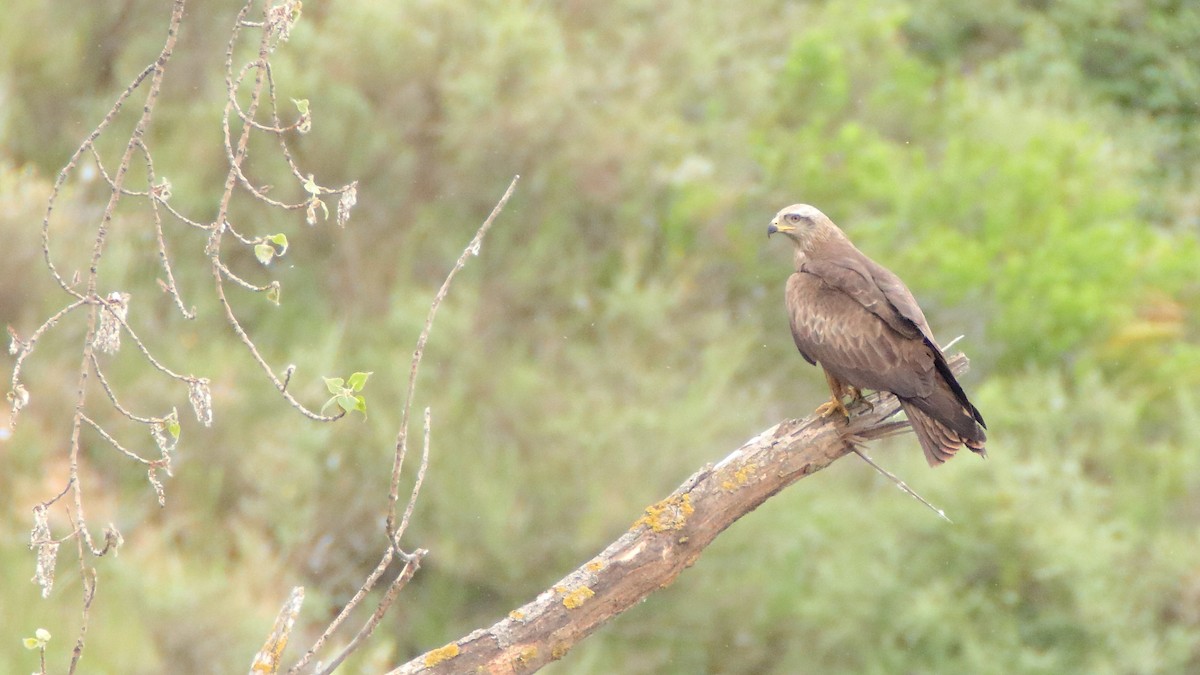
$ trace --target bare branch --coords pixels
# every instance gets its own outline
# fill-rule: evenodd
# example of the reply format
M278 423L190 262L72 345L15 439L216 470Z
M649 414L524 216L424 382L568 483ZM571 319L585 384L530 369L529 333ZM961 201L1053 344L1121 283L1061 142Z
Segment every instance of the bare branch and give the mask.
M51 255L49 229L54 206L57 198L68 177L75 171L80 157L92 148L95 141L116 118L124 103L151 73L157 72L158 62L148 66L140 72L122 93L100 123L74 152L68 162L60 171L56 179L49 198L43 220L42 231L42 249L45 262L50 273L64 291L78 299L82 299L82 295L77 291L58 272ZM169 36L172 48L178 23L173 21ZM109 180L110 184L114 189L114 194L119 195L121 190L120 182ZM180 0L176 5L182 5ZM149 100L147 105L153 105Z
M82 421L92 428L107 442L126 456L139 463L149 466L156 466L159 462L155 460L150 460L143 458L134 452L129 450L122 445L118 440L113 437L96 422L84 414Z
M95 571L87 566L84 545L93 556L102 556L109 547L99 548L95 545L84 515L82 486L79 473L80 433L85 420L86 382L92 357L94 353L99 314L105 311L125 325L124 319L110 309L97 295L99 262L104 252L109 227L123 193L122 188L134 152L147 129L156 104L167 62L174 50L183 16L184 0L175 0L166 39L158 58L137 77L60 173L48 205L43 226L43 250L47 267L66 292L77 299L86 299L91 306L83 346L71 426L69 453L69 480L83 594L83 620L68 672L74 672L82 652L88 617L96 583ZM135 124L116 173L112 178L112 191L96 231L91 253L85 292L76 291L59 276L52 263L49 251L49 224L54 198L77 162L79 156L115 117L123 102L148 75L150 79L142 113Z
M246 15L253 5L252 1L246 3L240 11L232 31L226 54L226 78L227 94L222 123L227 159L229 167L207 249L210 260L215 294L224 313L226 321L266 376L286 402L306 417L316 421L328 422L340 419L342 415L325 416L311 410L294 397L261 354L235 313L225 291L225 279L229 278L252 290L264 290L272 286L257 287L233 275L220 259L222 235L231 229L228 222L229 208L236 186L242 185L264 202L287 209L286 205L267 199L246 180L242 169L246 156L250 135L255 129L254 125L244 122L236 146L232 142L230 118L235 105L239 86L244 75L252 69L256 72L244 118L252 120L257 113L266 79L266 62L276 40L282 39L281 31L286 32L280 20L269 20L262 24L256 60L247 65L236 79L233 74L233 52ZM274 8L267 8L268 19L273 16ZM235 234L243 244L252 241Z
M505 192L462 253L436 294L414 351L400 429L396 440L392 478L389 494L389 505L387 519L387 531L389 539L399 554L399 538L403 533L396 523L400 479L407 451L407 441L411 411L419 368L438 308L448 293L450 285L459 270L463 268L471 256L478 255L484 237L513 194L520 176L516 175ZM414 489L407 511L411 510L412 501L418 492Z
M407 529L421 489L423 485L429 461L430 447L431 409L427 406L424 413L424 434L421 461L410 497L395 533L394 539L398 542Z
M265 643L256 656L249 671L252 675L267 674L272 675L278 671L283 652L289 640L292 629L303 604L305 595L304 587L298 586L293 588L292 592L278 614L273 630Z
M14 430L19 411L30 403L30 388L21 380L25 363L42 336L76 309L87 307L86 316L72 315L84 328L69 430L67 481L62 493L36 506L31 544L38 556L35 578L49 595L59 545L74 538L81 584L83 617L68 671L74 672L81 657L98 576L87 557L101 557L121 544L121 536L112 525L103 529L102 540L90 531L84 508L85 493L81 475L82 431L86 426L121 453L144 467L161 505L165 495L158 471L171 475L171 453L179 436L178 411L159 417L141 416L122 405L104 370L100 353L117 353L124 334L156 370L187 385L189 401L201 425L212 425L211 386L206 378L178 373L163 365L127 320L131 295L120 290L100 293L105 260L121 200L147 206L163 274L158 283L186 319L195 318L195 310L184 306L167 246L164 219L208 232L203 258L213 272L216 294L232 327L288 403L310 418L328 422L342 417L313 414L286 391L287 383L276 378L236 318L224 293L226 280L278 300L278 281L259 286L239 278L220 259L221 237L227 230L243 245L261 244L265 237L242 237L229 225L228 210L234 190L241 185L263 203L291 209L327 210L318 195L338 195L338 224L343 226L356 198L356 181L337 189L318 186L311 175L304 179L284 141L283 133L307 131L312 122L305 105L299 105L300 119L291 126L280 125L268 55L288 34L301 13L299 0L266 3L256 58L242 72L242 78L252 70L256 73L246 109L237 108L243 124L235 149L229 142L229 101L223 118L230 163L216 218L202 223L170 207L171 182L157 177L152 153L146 140L184 17L185 0L172 0L165 40L156 59L136 74L60 170L47 201L41 229L41 247L47 271L69 297L66 304L24 340L10 327L10 352L16 357L8 396L13 408L9 423ZM51 251L52 220L58 200L83 163L92 161L100 175L106 200L90 235L89 249L75 274L60 274ZM295 205L269 200L243 176L249 135L252 131L276 133L289 168L309 197ZM140 455L92 410L102 399L95 400L90 381L94 374L111 405L128 420L147 427L161 455L152 459ZM107 158L96 144L102 135L110 133L129 102L133 125L120 155ZM232 79L232 56L246 15L258 4L246 0L234 23L227 52L226 80L229 97L235 106L239 88ZM54 539L47 510L55 504L66 511L70 532L58 540ZM262 101L264 82L269 82L272 127L253 121ZM144 162L145 185L134 162L137 153ZM134 103L135 91L145 98Z
M153 217L160 264L165 272L166 280L162 283L163 289L169 293L183 317L190 320L195 319L195 308L187 309L179 293L167 250L162 224L162 216L159 209L159 203L165 206L171 214L175 211L166 205L170 194L170 188L167 182L159 183L156 178L152 156L143 139L138 141L146 163L149 203ZM183 222L192 223L189 220L180 216Z
M889 421L900 409L893 395L876 393L852 408L854 416L848 428L840 419L813 417L784 421L760 433L714 466L703 467L666 498L646 508L625 534L583 565L491 627L475 631L396 668L389 675L476 672L500 673L531 672L561 657L606 622L674 581L723 530L789 485L820 470L853 450L853 442L894 434L901 422ZM949 360L956 373L965 371L968 361L961 353Z
M322 634L299 661L288 671L289 675L297 673L308 664L318 651L323 648L324 644L337 630L373 587L388 568L395 555L393 548L389 545L380 561L367 578L362 586L342 609Z
M898 488L918 501L949 523L954 523L945 513L944 510L935 506L910 487L904 481L875 462L860 446L860 444L855 443L853 451L870 466L897 485Z
M401 425L397 436L391 487L389 493L387 524L388 546L380 561L351 599L308 651L288 672L296 673L305 667L372 589L395 558L399 558L405 564L398 577L389 587L378 607L349 645L319 672L329 673L369 637L398 594L416 572L427 551L419 548L409 554L400 549L399 542L408 525L424 482L430 455L431 412L428 407L424 410L423 443L421 461L413 487L398 525L396 523L400 480L407 452L408 425L419 366L439 306L446 296L453 278L464 267L471 256L478 254L483 239L515 191L519 176L515 176L505 192L468 244L436 294L414 351Z
M93 372L96 374L98 380L110 401L118 412L125 417L133 421L143 424L151 424L157 421L161 421L161 418L142 417L130 411L122 406L115 392L111 387L103 371L95 354L91 354L91 359Z
M88 303L85 298L81 297L63 308L49 318L25 341L21 341L11 327L9 329L11 341L10 352L16 354L16 358L11 378L11 387L9 396L12 401L12 409L9 421L9 429L15 429L17 418L21 408L28 403L28 393L20 381L23 363L33 351L37 342L44 333L56 325L65 315Z
M318 675L328 675L338 668L346 658L363 644L376 628L399 593L408 583L419 568L421 561L426 553L425 549L420 549L409 555L401 572L389 587L378 607L360 631L340 653L318 672Z

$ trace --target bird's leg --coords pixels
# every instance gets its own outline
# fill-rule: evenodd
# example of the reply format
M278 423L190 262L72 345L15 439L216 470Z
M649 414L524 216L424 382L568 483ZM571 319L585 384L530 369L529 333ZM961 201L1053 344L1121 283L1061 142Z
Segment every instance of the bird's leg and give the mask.
M826 370L825 373L831 392L831 399L817 408L815 412L818 416L823 417L831 416L836 412L843 416L844 418L849 419L849 413L841 399L842 395L846 390L846 386L839 380Z
M867 400L860 388L849 385L845 386L851 398L850 405L854 405L859 403L863 403L867 405L870 411L874 411L874 405Z

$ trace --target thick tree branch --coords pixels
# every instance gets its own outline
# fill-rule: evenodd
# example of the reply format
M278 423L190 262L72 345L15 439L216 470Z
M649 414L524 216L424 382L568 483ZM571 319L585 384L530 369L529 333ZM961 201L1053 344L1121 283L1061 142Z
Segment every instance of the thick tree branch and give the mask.
M490 673L527 673L561 657L607 621L675 580L722 531L784 488L853 451L853 443L888 436L908 427L907 421L890 420L900 409L894 396L873 394L853 409L849 428L841 419L812 417L781 422L756 436L716 465L705 466L665 499L648 507L624 535L536 598L489 628L477 630L443 647L428 652L394 670L390 674L485 672ZM969 361L960 353L949 360L955 373L963 373Z

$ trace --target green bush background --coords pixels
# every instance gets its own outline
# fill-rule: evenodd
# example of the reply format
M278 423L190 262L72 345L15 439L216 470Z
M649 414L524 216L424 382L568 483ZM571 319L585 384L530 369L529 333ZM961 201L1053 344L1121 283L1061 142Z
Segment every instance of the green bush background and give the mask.
M1177 0L958 3L952 0L721 3L605 1L306 3L301 22L273 60L280 96L312 100L314 131L293 141L300 163L329 186L360 180L359 206L345 231L238 202L233 216L255 233L287 232L288 256L266 271L246 252L232 258L249 277L282 281L282 307L236 291L233 303L273 365L298 364L291 391L319 407L324 376L371 369L369 420L321 426L301 420L272 393L212 303L201 235L169 231L181 288L202 318L184 322L160 292L146 213L121 212L100 275L105 287L134 293L132 319L173 368L213 378L216 425L208 431L187 420L163 510L140 472L94 437L85 437L84 468L92 524L116 523L127 539L119 557L102 561L83 672L232 672L246 668L292 584L309 588L298 645L309 642L372 566L383 545L380 520L410 352L437 284L514 173L523 175L517 195L440 310L415 403L433 407L433 461L409 541L433 552L374 640L346 669L375 672L500 618L596 552L690 473L775 421L805 414L824 397L822 378L794 353L781 304L791 254L762 235L776 209L799 200L820 206L865 250L908 280L943 341L961 333L974 366L965 383L990 423L989 460L964 457L930 473L910 436L880 445L873 454L954 518L946 525L859 462L847 460L781 494L731 528L675 584L606 626L548 673L1034 672L1162 673L1200 671L1200 187L1200 6ZM50 3L13 1L0 25L0 320L26 334L65 301L42 268L38 229L53 176L131 78L159 51L168 16L162 2ZM50 667L63 668L79 621L73 545L63 549L53 598L40 600L27 545L32 505L61 490L80 327L67 322L41 344L25 377L35 400L12 439L1 441L0 671L29 672L37 663L19 644L39 626L52 631ZM148 140L182 210L209 219L223 178L221 66L234 4L193 1ZM53 228L55 258L78 268L105 196L95 182L69 185ZM126 404L152 415L187 398L124 352L110 366ZM253 152L252 174L291 191L268 142ZM131 446L150 446L142 430L113 426Z

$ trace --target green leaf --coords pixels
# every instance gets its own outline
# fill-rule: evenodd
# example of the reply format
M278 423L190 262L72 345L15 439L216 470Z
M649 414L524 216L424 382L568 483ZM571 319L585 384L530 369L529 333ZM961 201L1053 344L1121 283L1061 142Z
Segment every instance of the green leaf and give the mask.
M369 377L374 372L355 372L347 380L346 386L353 391L358 392L363 390Z
M291 99L294 104L301 115L308 114L309 110L309 99Z
M348 394L336 395L336 399L339 406L344 411L348 413L353 411L358 408L358 400L353 396Z
M320 193L321 189L315 182L313 175L309 174L303 186L306 192L314 196L314 197Z
M23 643L26 649L31 650L37 649L43 646L43 643L37 639L32 637L28 637L23 639Z
M261 264L268 265L275 255L275 249L269 244L265 243L261 243L254 246L254 248L256 257Z
M267 237L267 239L276 245L278 249L276 253L278 256L282 256L286 253L288 246L288 241L286 235L281 233Z
M345 379L338 377L332 377L334 378L325 377L324 380L329 393L336 395L342 394L345 388Z
M179 422L175 419L168 419L166 425L168 431L174 439L178 439L180 435L181 429Z
M361 395L358 395L354 397L357 403L355 409L360 412L366 417L366 402L365 397Z
M267 292L266 296L269 301L278 306L281 300L281 288L277 282L274 282Z

